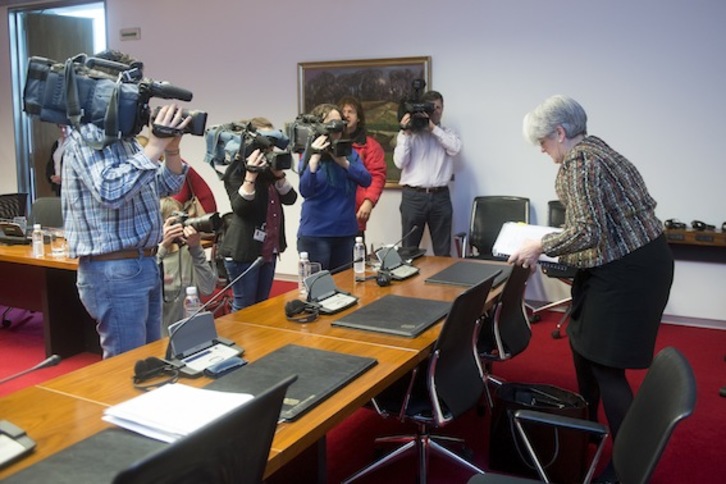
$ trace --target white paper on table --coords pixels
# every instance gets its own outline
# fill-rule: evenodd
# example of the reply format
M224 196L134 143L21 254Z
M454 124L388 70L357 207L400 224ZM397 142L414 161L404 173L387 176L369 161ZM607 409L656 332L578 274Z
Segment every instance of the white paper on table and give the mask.
M525 240L539 240L545 235L551 233L562 232L561 228L555 227L526 224L519 222L508 222L504 223L494 244L492 250L493 255L503 257L510 257L515 251L519 249ZM551 257L544 254L540 254L539 261L558 263L558 257Z

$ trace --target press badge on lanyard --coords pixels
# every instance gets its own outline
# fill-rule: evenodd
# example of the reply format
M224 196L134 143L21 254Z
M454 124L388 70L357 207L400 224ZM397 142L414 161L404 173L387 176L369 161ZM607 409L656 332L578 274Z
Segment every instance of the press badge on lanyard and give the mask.
M256 228L253 236L254 240L260 242L264 242L266 235L265 229L266 227L266 223L259 228Z

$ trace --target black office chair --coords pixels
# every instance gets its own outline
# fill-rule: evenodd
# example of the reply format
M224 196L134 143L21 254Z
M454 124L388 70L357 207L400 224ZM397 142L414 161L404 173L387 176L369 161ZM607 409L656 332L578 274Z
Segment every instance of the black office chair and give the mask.
M12 221L14 217L19 217L26 216L28 193L14 193L12 194L4 194L0 195L0 220L5 220ZM9 306L4 309L2 317L2 327L7 328L11 326L12 322L8 315L13 308Z
M503 224L511 221L529 223L530 202L528 198L512 196L477 196L473 201L468 233L461 232L455 235L460 258L497 259L492 254L492 249Z
M6 219L12 221L13 217L26 216L27 206L27 201L28 193L13 193L11 194L4 194L0 195L0 219Z
M692 414L696 400L696 387L693 372L687 360L676 348L668 347L658 353L646 375L622 423L612 448L612 462L620 482L629 484L648 483L677 424ZM489 473L475 476L469 480L469 484L507 484L549 481L527 438L526 429L529 425L549 425L587 432L599 438L599 445L584 481L589 482L593 475L609 431L604 425L587 420L580 420L528 410L520 410L515 413L515 425L531 456L542 481L538 481Z
M485 380L496 385L501 385L502 381L491 373L492 363L506 361L521 353L528 347L532 334L529 319L525 310L524 297L527 281L531 273L530 269L515 265L503 288L499 299L493 308L483 319L477 341L477 352L485 367ZM491 409L493 403L491 394L487 385L485 389L488 403Z
M474 345L474 339L487 296L491 289L494 276L464 291L455 299L428 360L380 394L371 403L382 417L395 417L402 421L413 421L418 427L415 435L394 436L376 439L376 443L403 443L397 449L342 481L348 483L401 458L409 451L417 450L418 455L418 472L419 482L426 483L429 453L433 452L474 472L482 472L475 465L438 443L443 441L464 442L459 439L431 435L430 430L443 427L468 410L475 407L484 390L483 375Z
M116 475L113 484L139 484L246 483L261 483L287 388L296 380L297 376L291 376L279 382L253 399L191 434L138 461Z
M39 197L32 203L30 216L31 220L28 224L39 224L44 227L55 228L63 228L63 220L60 197Z
M556 339L561 338L561 329L568 320L570 315L572 297L568 297L555 301L539 307L533 310L530 317L532 321L538 320L540 313L562 307L566 308L552 335ZM550 278L558 279L570 287L577 271L576 268L564 265L554 264L542 264L540 266L543 274ZM563 227L565 224L566 211L564 205L558 200L553 200L548 202L548 225L552 227Z

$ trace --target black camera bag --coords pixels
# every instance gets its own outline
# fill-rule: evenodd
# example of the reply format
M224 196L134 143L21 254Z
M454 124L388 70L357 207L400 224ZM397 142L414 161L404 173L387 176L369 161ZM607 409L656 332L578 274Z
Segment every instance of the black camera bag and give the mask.
M537 479L538 474L513 421L513 413L520 409L534 410L576 418L587 418L587 404L580 395L551 385L518 383L504 383L496 390L491 420L489 451L490 455L489 468L495 470ZM552 481L563 484L581 482L587 469L588 447L588 435L578 431L558 429L548 426L524 424L524 428L545 471Z

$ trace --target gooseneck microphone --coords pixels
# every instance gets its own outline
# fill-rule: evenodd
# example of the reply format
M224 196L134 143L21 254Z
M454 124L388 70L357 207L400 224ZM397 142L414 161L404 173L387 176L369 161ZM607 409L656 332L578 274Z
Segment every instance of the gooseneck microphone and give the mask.
M57 365L61 361L61 357L57 354L53 354L41 362L30 368L22 371L13 375L7 377L0 380L0 384L3 384L7 382L32 372L40 369Z
M385 252L380 259L380 270L386 271L389 269L386 264L387 258L391 250L395 250L396 246L401 243L415 231L419 228L415 224L402 238L393 244L386 248Z
M258 256L252 264L243 272L236 277L215 295L195 311L180 324L176 326L172 332L170 333L169 340L166 352L166 359L170 361L173 357L172 352L172 344L174 336L190 321L196 316L203 311L212 303L215 301L236 283L247 275L251 271L257 267L263 262L263 256Z

